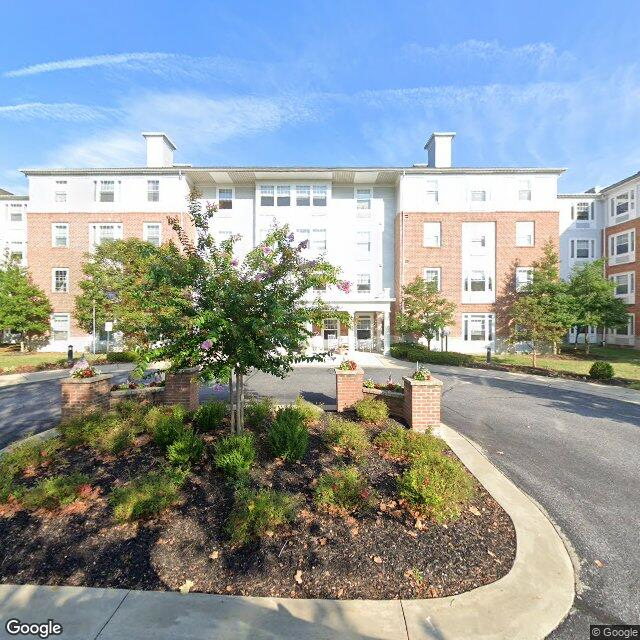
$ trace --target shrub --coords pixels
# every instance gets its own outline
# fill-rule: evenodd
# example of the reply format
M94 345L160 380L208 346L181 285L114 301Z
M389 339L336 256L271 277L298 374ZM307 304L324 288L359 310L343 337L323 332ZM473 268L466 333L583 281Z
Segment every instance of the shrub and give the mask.
M423 367L421 367L413 373L413 379L417 381L427 381L431 379L431 374L429 370Z
M99 412L94 412L89 414L75 418L60 424L58 428L62 438L67 446L75 446L84 444L88 444L98 436L102 428L103 414Z
M196 434L193 430L187 429L183 434L168 447L167 454L168 459L171 464L180 467L187 468L201 460L204 450L204 443L201 437Z
M360 420L378 425L384 423L389 416L389 411L388 407L384 401L373 398L364 398L356 403L354 407L357 415Z
M215 444L214 462L216 467L223 471L224 474L235 478L241 478L247 475L256 457L256 450L253 436L249 433L231 435L223 438Z
M413 508L439 522L447 522L458 518L462 508L473 496L473 481L459 461L440 455L426 456L421 457L414 461L398 480L399 495Z
M151 472L134 480L124 487L115 487L111 493L110 500L113 507L116 520L123 522L131 521L154 515L175 504L179 498L179 490L186 477L186 472L179 470L166 470L159 472Z
M365 380L364 379L363 386L366 388L372 389L375 388L375 383L373 379L369 378Z
M137 362L137 356L135 352L129 351L123 351L121 352L108 352L106 355L106 361L109 363L120 363Z
M199 432L209 432L221 426L223 421L227 414L227 404L221 401L212 400L200 406L195 412L193 420L194 425Z
M423 433L419 433L405 428L399 425L395 425L379 433L374 440L375 444L386 451L390 455L396 458L411 460L442 453L446 447L446 443L441 439L427 432Z
M356 467L351 466L333 470L321 475L318 480L318 484L315 491L315 500L320 507L338 510L342 512L349 513L359 509L367 509L372 507L376 500L375 494L360 475Z
M369 441L365 430L363 426L357 423L335 416L330 416L324 438L327 443L343 451L344 453L357 460L363 457L369 449Z
M608 380L614 377L614 371L613 367L610 363L602 361L597 361L592 364L590 369L589 374L592 379L601 380Z
M267 437L271 451L274 457L280 457L289 461L300 460L305 454L308 448L309 438L308 428L305 423L305 416L295 407L286 407L278 411L274 420L268 430Z
M308 426L318 423L324 414L324 410L319 406L312 403L306 400L301 396L299 395L294 402L295 409L303 416L305 424Z
M12 478L21 473L29 467L36 467L42 463L54 459L57 451L61 448L62 444L60 438L52 438L47 440L39 440L35 439L14 445L11 449L0 456L0 473Z
M275 411L274 402L272 398L253 399L246 403L244 411L245 425L258 429L263 427L270 422L274 415Z
M145 418L145 428L150 433L157 445L164 449L183 436L187 428L184 423L186 416L186 410L180 405L176 405L172 407L154 407L150 409Z
M422 344L402 342L392 345L390 349L391 355L396 358L413 362L423 362L437 364L460 366L469 366L473 363L473 359L472 355L449 351L428 351Z
M135 433L131 424L125 420L112 419L104 422L104 431L96 436L91 443L99 451L111 454L117 454L131 446L135 437Z
M88 476L78 473L67 476L57 476L48 478L41 480L30 489L25 491L22 495L21 500L26 508L31 509L35 509L42 508L52 510L71 503L77 499L80 487L89 483Z
M347 371L355 371L358 367L357 363L355 361L351 360L345 360L336 367L340 370Z
M261 489L256 491L245 489L237 491L233 508L226 526L226 530L234 544L244 544L250 540L263 536L266 532L292 521L295 517L298 501L293 497L287 494L273 490Z

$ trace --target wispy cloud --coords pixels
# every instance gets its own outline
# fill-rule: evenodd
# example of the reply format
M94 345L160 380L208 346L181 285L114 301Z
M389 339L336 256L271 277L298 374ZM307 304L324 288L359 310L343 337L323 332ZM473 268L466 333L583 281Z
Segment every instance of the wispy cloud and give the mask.
M73 103L47 103L36 102L11 105L0 105L0 118L25 121L30 120L56 120L80 123L101 120L115 114L118 110L102 107L97 107Z

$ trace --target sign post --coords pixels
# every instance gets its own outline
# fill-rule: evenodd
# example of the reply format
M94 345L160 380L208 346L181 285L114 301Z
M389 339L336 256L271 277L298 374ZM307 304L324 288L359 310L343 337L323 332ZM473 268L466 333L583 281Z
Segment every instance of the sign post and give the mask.
M105 322L104 329L107 334L106 351L108 354L109 350L110 332L112 332L113 328L113 322L109 321Z

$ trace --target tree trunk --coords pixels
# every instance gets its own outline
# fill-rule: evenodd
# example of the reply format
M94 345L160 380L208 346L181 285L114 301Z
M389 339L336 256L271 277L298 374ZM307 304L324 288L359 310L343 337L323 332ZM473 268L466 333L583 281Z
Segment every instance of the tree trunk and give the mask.
M244 424L243 408L244 396L244 385L243 374L237 372L236 377L236 433L239 434L243 432Z
M588 327L589 326L585 327L585 354L588 355L589 355L589 349L590 343L589 345L588 331Z
M21 339L20 344L20 349L21 353L24 353L25 350L24 345L24 340Z
M229 394L230 416L230 428L232 433L235 433L235 414L234 407L233 384L233 369L232 369L229 376Z
M533 343L532 354L532 365L535 369L537 366L537 349L535 343Z
M430 352L431 348L431 338L428 338L427 347L427 351Z

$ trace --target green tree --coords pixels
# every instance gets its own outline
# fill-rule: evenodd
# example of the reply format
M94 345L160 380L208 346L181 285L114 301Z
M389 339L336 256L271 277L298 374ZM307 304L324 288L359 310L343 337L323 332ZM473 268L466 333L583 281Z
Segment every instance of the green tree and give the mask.
M159 248L137 239L107 241L96 247L83 267L85 279L80 282L81 294L75 298L75 312L79 325L90 334L93 330L93 307L95 302L97 328L102 327L106 321L113 321L117 331L122 332L126 346L131 349L138 347L147 348L161 337L158 333L159 323L167 324L180 321L180 302L183 291L180 285L182 259L175 245L168 243ZM151 271L159 265L173 273L173 280L160 283L151 279ZM167 299L172 299L172 304L166 305Z
M628 318L628 310L626 304L620 299L615 296L615 284L605 277L605 261L601 259L574 268L569 283L570 292L574 300L576 311L576 319L574 324L579 328L576 337L576 346L580 330L584 329L585 341L585 351L589 354L588 327L593 326L597 328L618 328L627 326Z
M7 256L6 260L0 263L0 330L10 330L21 334L21 351L25 350L25 340L31 349L33 339L43 337L50 332L50 316L52 312L52 307L44 291L33 283L27 269L21 266L18 261Z
M430 350L431 342L441 331L454 322L454 316L457 306L440 294L434 282L428 282L418 276L413 282L403 287L402 308L396 319L396 332L401 335L409 335L415 338L423 338L427 340L427 349Z
M551 344L555 353L557 344L563 340L576 318L575 302L570 294L568 284L559 278L559 257L554 245L550 242L545 245L543 257L532 265L533 269L531 280L518 294L509 311L511 323L510 342L527 342L531 344L532 366L537 367L537 357L543 344Z

